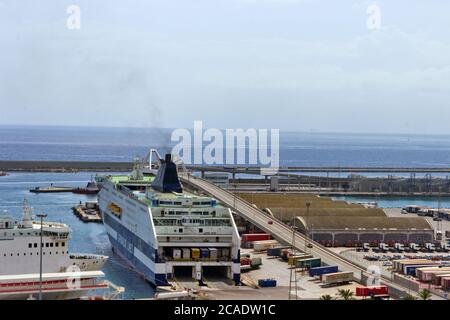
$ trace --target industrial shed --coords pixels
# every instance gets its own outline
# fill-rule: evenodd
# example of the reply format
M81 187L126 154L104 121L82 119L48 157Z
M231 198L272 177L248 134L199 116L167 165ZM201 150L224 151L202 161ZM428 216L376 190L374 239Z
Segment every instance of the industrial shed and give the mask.
M404 243L410 242L419 243L432 242L434 239L434 232L433 228L426 219L415 217L383 217L379 216L371 217L357 217L351 216L329 217L325 216L305 217L299 216L293 220L295 225L301 233L306 234L314 240L325 245L340 246L354 245L364 243L380 243L378 242L393 243L397 242Z
M332 246L352 246L357 244L368 243L375 244L381 242L390 243L401 242L412 242L420 244L434 241L434 228L422 217L388 217L382 208L366 208L359 204L348 203L344 201L335 201L328 197L321 197L316 195L276 193L239 193L240 197L264 210L267 214L288 224L294 221L300 232L304 233L315 240L325 245ZM308 211L305 203L310 203Z
M309 211L305 208L268 208L262 209L266 212L271 216L281 220L286 223L290 223L292 219L297 216L322 217L342 217L346 216L353 217L386 217L384 210L377 208L356 208L310 208Z

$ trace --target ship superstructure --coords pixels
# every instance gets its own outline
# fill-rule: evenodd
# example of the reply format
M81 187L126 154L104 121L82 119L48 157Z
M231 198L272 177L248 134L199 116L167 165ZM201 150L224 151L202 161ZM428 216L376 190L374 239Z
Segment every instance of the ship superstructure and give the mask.
M4 216L0 217L0 299L25 299L37 296L41 286L39 281L41 245L41 229L42 231L42 287L44 299L74 299L85 295L89 290L101 289L107 287L103 282L104 274L100 270L108 258L107 256L91 254L76 254L68 252L68 243L70 239L71 230L66 224L53 222L42 222L32 220L31 209L25 199L24 204L22 221L18 222L11 217Z
M54 222L48 222L44 221L42 225L39 221L32 221L31 216L31 210L26 200L24 201L23 218L19 223L12 218L4 216L0 218L0 275L27 274L39 273L40 233L42 227L43 234L42 238L43 272L46 273L65 272L67 268L74 265L80 268L81 271L87 271L100 270L106 261L108 257L100 255L88 254L77 254L69 253L68 248L68 242L70 239L71 230L66 224Z
M220 275L233 279L238 284L240 280L240 259L239 254L240 238L230 210L222 206L213 198L188 192L183 189L178 177L177 168L170 154L162 160L156 177L143 174L143 167L137 161L133 172L128 176L105 176L100 178L102 187L99 196L99 206L102 213L102 218L114 250L149 281L157 286L169 285L170 280L177 277L180 272L189 273L193 279L202 280L205 273Z

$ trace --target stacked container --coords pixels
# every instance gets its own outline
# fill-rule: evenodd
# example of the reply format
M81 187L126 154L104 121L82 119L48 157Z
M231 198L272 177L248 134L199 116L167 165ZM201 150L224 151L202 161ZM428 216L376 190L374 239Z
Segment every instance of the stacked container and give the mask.
M432 281L433 285L437 286L441 286L442 284L442 279L445 278L450 277L450 272L447 274L433 274L432 277Z
M201 248L200 251L200 258L205 260L208 259L209 259L209 250L206 248Z
M450 277L444 277L446 278L442 278L442 288L445 290L450 290Z
M213 260L217 260L218 258L218 249L214 248L209 248L210 259Z
M191 255L192 259L200 259L200 249L196 248L191 248Z
M190 259L191 257L191 250L188 248L183 248L182 251L182 255L183 259Z
M224 260L229 260L230 258L230 248L222 248L221 253L221 258Z
M421 268L417 269L416 274L417 272L417 277L420 281L425 282L431 282L432 280L433 275L442 274L446 274L450 273L450 267L440 267L442 268L436 267L432 267L428 268Z

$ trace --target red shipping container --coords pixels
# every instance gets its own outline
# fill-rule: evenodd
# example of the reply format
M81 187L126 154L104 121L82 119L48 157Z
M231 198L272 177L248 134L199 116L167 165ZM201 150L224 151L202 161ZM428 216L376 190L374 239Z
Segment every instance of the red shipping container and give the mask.
M242 237L242 242L251 242L256 241L271 240L272 238L270 234L261 233L259 234L243 234Z
M363 297L370 296L371 294L375 296L382 295L387 295L388 293L388 287L386 286L380 286L378 287L357 287L356 290L356 296Z
M249 259L241 259L240 261L240 265L243 266L247 266L251 265L251 260Z

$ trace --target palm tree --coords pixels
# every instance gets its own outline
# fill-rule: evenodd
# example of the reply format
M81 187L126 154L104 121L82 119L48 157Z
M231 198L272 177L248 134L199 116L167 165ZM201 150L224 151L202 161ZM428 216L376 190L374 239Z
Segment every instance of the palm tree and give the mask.
M338 295L344 300L352 300L353 298L353 292L349 289L339 289L338 291Z
M414 296L410 294L408 294L402 298L404 299L402 300L417 300L417 297Z
M423 300L430 300L432 296L431 292L427 289L422 289L424 290L420 290L418 294L419 298Z
M320 298L320 300L333 300L332 296L328 294L324 294L326 295L322 295Z

